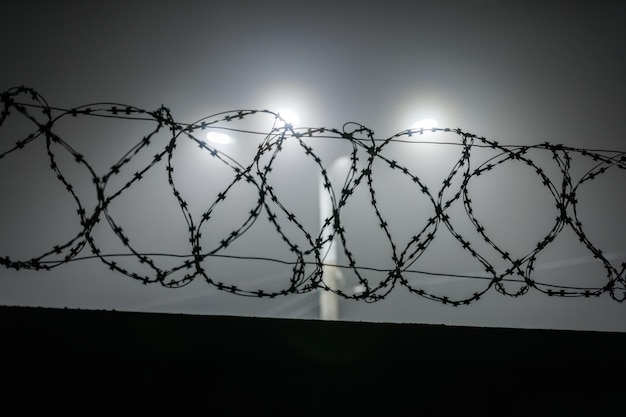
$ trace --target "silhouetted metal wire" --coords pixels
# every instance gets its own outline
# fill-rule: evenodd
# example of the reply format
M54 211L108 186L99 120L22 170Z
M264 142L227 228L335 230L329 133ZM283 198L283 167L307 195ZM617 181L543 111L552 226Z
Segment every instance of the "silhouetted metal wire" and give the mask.
M35 90L24 87L16 87L3 92L0 128L14 115L23 115L33 126L33 130L0 153L0 161L23 149L35 140L45 141L51 169L75 202L82 230L69 241L60 243L41 254L18 260L0 254L0 264L12 269L49 270L68 263L97 258L112 270L147 284L158 283L166 287L181 287L200 277L219 290L245 296L270 297L321 290L332 291L345 298L374 302L385 298L395 286L399 285L420 296L453 306L466 305L478 300L492 288L505 295L517 297L533 289L550 296L567 297L597 297L604 294L621 303L626 298L625 281L626 262L617 266L589 240L577 215L577 199L579 188L611 170L626 169L626 153L621 151L584 149L546 143L530 146L504 145L457 129L429 128L428 133L448 132L458 135L459 142L438 142L438 146L454 145L462 149L461 156L434 195L421 178L382 151L392 143L408 143L413 135L423 135L424 129L405 130L385 139L375 138L373 131L358 123L346 123L341 130L330 128L296 128L281 118L280 114L267 110L234 110L211 115L193 123L180 123L173 118L169 109L163 106L152 112L124 104L96 103L69 109L51 107ZM510 160L525 163L534 171L553 198L558 215L550 231L523 257L515 258L492 238L475 215L469 192L469 181ZM139 252L131 243L131 239L110 213L109 208L113 201L142 179L147 172L157 165L165 166L169 185L187 222L191 252L182 254ZM325 188L332 202L333 214L323 220L317 234L308 233L299 218L282 204L268 176L286 141L295 141L318 168ZM93 117L155 122L155 129L139 141L103 175L99 175L89 162L54 130L59 120L77 117ZM410 179L431 204L433 212L422 229L416 232L403 250L398 247L378 203L374 186L374 162L382 163ZM173 178L175 168L172 156L177 144L187 139L233 170L233 179L200 217L194 216ZM568 286L543 283L533 278L534 264L539 254L549 246L566 227L570 228L586 248L604 267L606 275L602 285L592 287ZM351 251L341 213L359 187L366 187L371 197L371 204L380 226L391 248L392 268L376 268L359 264ZM279 291L245 290L210 277L203 267L203 261L220 257L252 261L266 261L289 265L292 269L288 287ZM245 220L213 249L203 250L200 229L210 221L214 209L227 199L230 190L239 182L245 182L257 189L258 199ZM413 268L435 238L437 229L443 224L463 249L482 265L485 274L455 274L423 271ZM273 258L226 254L224 250L244 235L263 213L296 260L289 261ZM238 161L196 136L210 127L259 136L260 140L252 161ZM350 167L339 194L332 185L329 172L322 159L308 141L312 138L326 138L340 140L350 145ZM453 277L486 281L487 285L480 291L458 299L434 294L406 278L412 274ZM362 291L350 294L327 285L322 278L328 244L335 239L339 240L348 264L336 266L354 273ZM62 148L90 173L97 200L95 208L89 213L70 181L59 168L53 146ZM499 272L451 222L448 212L454 202L461 202L468 218L478 234L509 266ZM110 192L106 185L146 150L156 133L168 131L169 142L116 191ZM94 239L95 225L107 224L129 253L104 253ZM274 119L272 129L267 132L227 127L232 122L247 119L260 113ZM560 182L550 177L528 154L533 149L550 154L559 171ZM593 166L575 183L571 175L571 162L573 154L593 161ZM309 247L300 247L283 230L278 215L302 232ZM133 272L115 262L122 257L132 257L151 270L150 275ZM497 154L473 168L470 157L474 148L495 150ZM157 265L156 258L181 259L177 266L166 270ZM387 277L376 284L364 277L364 271L378 271ZM507 282L518 283L515 292L504 287ZM454 181L460 181L457 190L452 189ZM173 278L174 273L182 273L182 278ZM359 164L365 154L366 166Z

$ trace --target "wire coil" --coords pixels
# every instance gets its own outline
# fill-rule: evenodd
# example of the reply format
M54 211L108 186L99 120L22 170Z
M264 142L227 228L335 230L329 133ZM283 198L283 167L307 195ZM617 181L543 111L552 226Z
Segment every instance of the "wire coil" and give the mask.
M267 110L234 110L211 115L193 123L179 123L165 106L152 111L122 104L96 103L69 109L52 108L35 90L24 87L16 87L1 93L0 136L0 165L35 143L45 142L48 166L74 203L81 229L68 240L57 243L42 252L20 257L0 253L0 263L9 269L50 270L69 263L97 258L112 270L147 284L155 283L174 288L186 285L199 277L219 290L243 296L274 297L320 289L334 292L343 297L370 302L381 300L395 287L403 287L412 293L445 304L456 306L474 303L491 289L512 297L524 295L531 289L556 297L597 297L607 293L614 301L623 302L626 297L625 280L626 263L618 264L595 245L584 230L577 211L580 190L608 172L625 172L626 152L583 149L548 143L530 146L508 146L458 129L441 128L405 130L385 139L377 139L373 131L358 123L347 123L341 128L297 128L281 118L280 114ZM530 251L516 258L510 250L499 244L476 213L470 192L472 181L507 163L521 163L531 169L551 196L556 214L555 222ZM165 172L169 189L184 218L190 250L186 253L146 253L135 247L135 237L115 218L111 207L120 196L132 193L136 184L158 168ZM276 290L244 289L212 276L207 267L217 257L239 258L228 251L248 232L259 218L265 218L285 246L291 261L270 257L263 260L288 265L292 272L287 286ZM481 279L485 286L469 296L453 297L433 293L406 277L421 271L416 268L427 249L436 239L440 228L446 228L461 248L476 261L484 272L479 275L455 275L460 277ZM322 219L319 229L311 231L304 220L283 201L272 181L271 173L287 145L292 143L317 170L332 206L332 214ZM107 123L113 119L149 124L152 129L104 172L65 139L60 125L78 118L98 118ZM567 228L607 272L601 284L587 287L548 284L534 279L536 258ZM431 211L425 215L423 228L413 231L406 247L401 246L394 236L389 219L381 208L375 184L380 165L404 177L429 204ZM437 191L428 186L424 179L388 152L389 148L424 133L456 135L457 142L438 145L454 145L461 155L443 179ZM194 212L175 175L180 170L174 151L183 142L192 144L229 172L232 176L199 214ZM354 254L344 215L345 209L356 194L367 195L380 230L389 248L392 268L371 268L361 263ZM214 219L214 215L231 197L239 183L252 190L256 201L240 224L210 245L203 233ZM261 138L248 160L239 160L201 138L208 128ZM332 241L339 245L346 263L336 266L351 273L359 284L359 292L350 292L327 286L322 278L328 248ZM348 149L349 166L338 187L318 149L311 143L321 138L340 142ZM450 212L453 205L462 206L475 234L507 266L500 268L451 221ZM92 188L93 202L86 202L63 166L68 157L87 175ZM107 253L98 242L97 235L106 225L127 251L122 254ZM262 116L272 122L268 130L252 130L236 125ZM573 174L573 157L591 162L592 166L576 181ZM550 173L533 159L532 151L549 155L556 170ZM19 116L31 129L13 134L10 122ZM139 272L118 262L121 255L142 265L145 272ZM473 158L475 153L485 148L494 156L477 164ZM164 257L176 258L175 266L164 268L157 260ZM384 274L381 280L374 282L365 275L369 269ZM167 137L165 143L154 152L158 135ZM242 254L240 260L255 261L254 257ZM295 230L299 238L295 239L286 229ZM454 276L443 271L431 275Z

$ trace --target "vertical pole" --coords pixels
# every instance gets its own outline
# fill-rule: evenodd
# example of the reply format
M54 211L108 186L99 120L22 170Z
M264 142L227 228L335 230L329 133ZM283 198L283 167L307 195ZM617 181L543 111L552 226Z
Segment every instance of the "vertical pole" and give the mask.
M330 289L337 289L337 267L333 265L337 263L337 243L334 239L324 244L321 251L322 256L326 254L324 260L322 280ZM321 290L319 303L320 311L320 319L325 320L338 320L339 316L338 296L333 291ZM319 209L320 227L324 229L324 221L333 215L333 205L329 194L329 190L324 187L324 178L320 174L319 189ZM322 239L328 238L332 232L331 228L327 227L322 234ZM332 175L334 165L328 172L328 176Z

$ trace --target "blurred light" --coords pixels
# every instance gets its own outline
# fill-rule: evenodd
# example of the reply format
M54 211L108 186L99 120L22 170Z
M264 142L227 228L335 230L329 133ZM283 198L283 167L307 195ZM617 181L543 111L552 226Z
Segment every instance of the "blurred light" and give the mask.
M412 126L412 129L429 129L436 128L438 125L437 121L433 119L424 119L420 121L419 121Z
M226 134L218 132L208 132L206 135L207 140L214 143L225 144L231 142L231 137Z
M278 120L277 121L279 125L290 124L294 126L300 122L299 118L295 112L291 110L287 109L283 109L278 112L280 119Z

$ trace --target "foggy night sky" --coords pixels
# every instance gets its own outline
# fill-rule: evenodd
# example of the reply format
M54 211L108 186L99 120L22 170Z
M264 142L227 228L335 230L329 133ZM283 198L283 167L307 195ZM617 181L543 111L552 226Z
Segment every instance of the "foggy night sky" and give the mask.
M36 89L52 106L67 108L97 102L116 102L153 110L164 104L178 121L191 122L224 110L293 108L304 126L340 128L346 122L360 122L384 138L411 127L418 119L435 118L441 127L458 128L509 145L532 145L545 142L583 148L625 150L622 124L626 114L625 7L618 2L459 0L423 1L117 1L101 2L8 0L2 5L0 91L21 85ZM316 294L273 300L250 299L217 292L199 280L181 291L146 286L112 273L96 261L67 265L49 273L0 269L0 304L216 314L316 318ZM559 299L532 292L514 300L491 291L485 299L468 307L452 308L411 295L398 286L389 300L367 305L345 300L340 306L340 317L351 320L437 323L464 325L626 331L624 306L606 296L595 299ZM48 195L20 197L18 178L31 183L48 171L44 157L40 165L0 166L0 188L11 190L0 204L2 251L34 245L32 231L7 240L18 232L15 217L28 212L18 223L54 232L54 212L37 219L36 210L22 211L18 198L36 202L35 207L53 207ZM626 260L626 224L623 217L624 172L609 177L586 195L589 232L607 252ZM486 182L476 195L482 202L487 218L498 218L498 213L514 212L525 220L501 231L514 247L536 239L528 224L542 215L544 200L515 200L532 177L514 171L509 183L491 184L506 195L492 195ZM120 155L134 143L81 127L74 138L76 144L94 144L95 165L109 166L112 155ZM316 206L315 176L306 170L298 180L307 199L286 192L295 204ZM589 256L564 243L546 262ZM238 278L254 284L254 272L264 278L261 270L243 268ZM585 274L588 265L581 263L567 269ZM427 155L425 159L437 169L436 158ZM588 270L605 277L602 267ZM158 212L158 204L143 201ZM148 239L160 239L150 230ZM280 184L289 188L289 177ZM315 214L307 220L315 225Z

